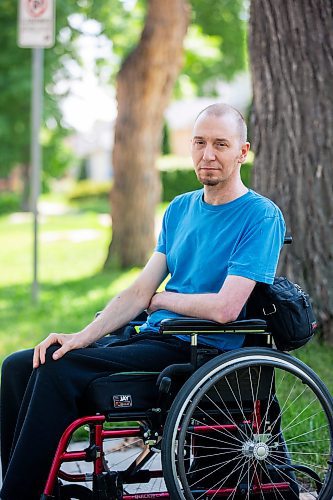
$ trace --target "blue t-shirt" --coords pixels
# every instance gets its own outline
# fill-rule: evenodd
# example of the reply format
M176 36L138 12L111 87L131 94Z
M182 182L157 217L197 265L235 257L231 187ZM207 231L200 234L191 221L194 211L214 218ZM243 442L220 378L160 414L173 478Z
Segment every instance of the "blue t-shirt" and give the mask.
M203 189L176 197L165 212L161 231L155 251L165 253L170 278L166 286L167 291L190 294L215 293L219 292L227 276L232 275L242 276L258 282L273 283L280 251L284 241L285 225L281 211L273 202L251 190L233 201L220 205L210 205L203 201ZM234 349L243 345L244 336L232 334L218 335L199 336L199 342L217 347L224 350ZM161 319L183 317L175 312L159 310L150 315L140 331L158 331ZM180 338L189 340L188 335Z

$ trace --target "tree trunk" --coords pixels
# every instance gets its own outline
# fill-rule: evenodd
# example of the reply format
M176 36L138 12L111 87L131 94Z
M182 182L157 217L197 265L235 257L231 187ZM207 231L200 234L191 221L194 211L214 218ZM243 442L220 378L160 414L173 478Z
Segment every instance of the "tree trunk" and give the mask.
M254 178L254 188L274 200L284 212L288 230L293 236L293 245L284 250L281 258L280 271L305 287L313 299L318 319L326 340L333 344L333 125L333 94L332 90L333 58L332 0L296 0L290 1L252 0L250 18L250 49L254 96L252 120L253 148L255 153Z
M155 209L160 196L160 184L158 172L155 166L157 156L160 151L163 123L163 116L182 63L183 41L189 21L190 10L187 0L149 0L145 26L139 44L124 62L117 78L118 115L115 132L115 144L113 153L114 183L111 196L113 235L106 264L124 267L144 265L151 253L155 242L154 229Z

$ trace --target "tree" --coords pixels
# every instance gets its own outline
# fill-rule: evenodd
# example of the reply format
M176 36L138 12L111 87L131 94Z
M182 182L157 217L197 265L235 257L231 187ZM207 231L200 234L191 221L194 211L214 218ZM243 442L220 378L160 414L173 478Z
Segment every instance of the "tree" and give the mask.
M139 43L124 61L117 78L118 113L115 132L115 144L113 153L114 183L111 195L112 205L113 236L106 265L115 264L124 267L136 265L141 266L146 262L154 245L154 229L155 207L160 195L160 187L158 174L155 164L157 156L160 151L163 123L163 115L169 100L182 63L183 42L189 21L190 10L187 0L149 0L145 25Z
M182 88L182 80L186 80L186 89L190 85L196 95L216 95L216 84L220 82L221 78L232 79L236 72L245 69L247 60L247 45L246 41L247 27L246 0L188 0L192 8L191 22L184 44L184 63L175 87L175 94L179 97L183 97ZM96 19L102 26L102 33L111 40L114 54L117 59L118 64L110 65L110 60L100 58L98 68L104 70L107 65L111 76L110 82L114 83L122 60L133 51L138 42L143 26L147 4L147 0L138 0L126 3L121 0L96 0L92 2L87 0L84 12L87 18Z
M185 46L185 63L182 73L189 77L196 87L198 95L216 94L216 87L222 80L231 80L236 73L245 69L247 57L247 45L246 41L247 29L247 23L245 17L245 0L191 0L193 12L193 17L190 31L190 35L194 35L195 43L193 48L189 39Z
M189 20L187 1L173 1L168 3L161 0L151 0L148 4L148 10L145 27L139 43L126 59L118 76L118 94L119 114L117 122L113 158L115 177L112 193L113 240L110 245L106 265L120 265L124 267L144 264L154 246L154 210L159 197L159 181L155 167L155 159L160 150L164 110L171 96L171 92L181 65L182 43ZM206 0L192 0L191 4L193 8L192 31L185 46L185 63L183 75L199 95L215 93L217 83L222 77L230 78L238 71L245 68L245 38L246 26L243 9L243 0ZM131 26L133 21L125 15L118 22L115 16L107 17L97 2L92 13L103 25L103 30L113 41L116 52L121 55L124 51L124 22ZM144 4L139 0L132 11L134 18L134 28L130 30L130 44L136 40L133 34L137 29ZM181 95L181 84L179 79L175 94ZM195 38L198 43L190 44ZM122 28L116 27L120 23Z
M333 57L332 0L295 0L291 2L268 2L264 0L252 0L250 16L250 50L253 85L253 146L255 154L254 177L254 187L277 202L283 210L288 228L294 239L292 246L283 252L280 270L307 288L313 298L325 339L333 344L333 170L333 96L332 89Z
M12 168L18 164L22 166L25 179L25 187L29 186L30 140L31 73L31 50L17 47L17 12L18 4L9 0L4 0L0 14L0 43L1 47L0 58L0 107L1 111L0 124L0 141L1 145L0 160L0 176L7 176ZM51 158L50 162L44 161L44 179L48 175L58 175L64 171L72 157L63 145L63 140L67 130L61 125L62 115L59 106L60 97L54 90L54 85L57 80L68 77L66 66L67 59L78 60L75 48L74 41L79 33L70 26L68 19L77 7L74 1L58 0L57 5L56 25L57 41L54 48L45 50L44 79L46 92L44 98L44 126L43 151L45 159ZM26 188L25 194L29 194Z

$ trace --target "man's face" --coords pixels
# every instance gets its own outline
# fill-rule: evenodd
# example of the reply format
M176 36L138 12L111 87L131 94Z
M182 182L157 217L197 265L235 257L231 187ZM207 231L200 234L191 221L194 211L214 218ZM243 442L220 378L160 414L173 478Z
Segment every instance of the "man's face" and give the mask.
M237 124L233 117L229 115L218 116L204 115L197 120L194 129L191 145L192 157L196 174L201 183L208 186L214 186L220 184L225 184L232 178L239 175L240 166L245 160L249 147L249 143L242 144L239 135Z

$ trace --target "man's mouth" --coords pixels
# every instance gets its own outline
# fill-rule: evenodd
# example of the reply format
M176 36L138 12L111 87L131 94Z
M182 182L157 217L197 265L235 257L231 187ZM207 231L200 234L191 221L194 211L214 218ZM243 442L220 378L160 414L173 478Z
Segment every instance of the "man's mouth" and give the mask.
M212 171L219 170L219 169L215 167L203 166L199 168L199 170L203 170Z

